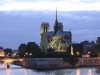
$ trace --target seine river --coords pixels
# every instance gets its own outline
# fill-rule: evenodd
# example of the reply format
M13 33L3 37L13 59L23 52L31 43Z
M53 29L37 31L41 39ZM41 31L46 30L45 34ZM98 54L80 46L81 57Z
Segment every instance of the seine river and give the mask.
M10 69L6 69L6 64L0 64L0 75L100 75L100 71L99 68L95 67L80 68L68 69L62 69L48 70L36 70L23 68L20 66L12 65L11 63L11 68Z

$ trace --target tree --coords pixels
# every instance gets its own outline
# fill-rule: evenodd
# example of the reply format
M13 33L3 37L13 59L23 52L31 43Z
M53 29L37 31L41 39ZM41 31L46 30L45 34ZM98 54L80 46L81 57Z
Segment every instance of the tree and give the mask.
M51 48L47 49L47 52L54 52L54 49L50 47Z
M81 44L72 44L73 49L73 53L76 54L76 52L79 52L79 54L83 54L83 45ZM67 49L70 54L71 52L71 46L69 46L68 49Z
M72 66L73 66L77 64L79 60L78 61L78 57L70 57L68 60L69 64Z
M25 53L26 48L26 44L23 43L19 45L21 46L18 47L18 53Z
M99 56L100 54L100 44L96 44L95 46L95 50Z
M73 46L72 44L74 53L75 55L77 51L78 52L81 54L83 53L83 45L81 44L73 44Z
M41 53L41 50L38 45L34 42L28 42L26 48L26 52L31 53L34 55L37 55L40 51Z
M76 65L79 61L78 58L79 57L75 57L71 56L69 57L65 57L63 58L63 62L67 62L68 63L72 66Z
M5 50L4 48L5 55L12 56L12 52L13 53L11 48L6 48Z

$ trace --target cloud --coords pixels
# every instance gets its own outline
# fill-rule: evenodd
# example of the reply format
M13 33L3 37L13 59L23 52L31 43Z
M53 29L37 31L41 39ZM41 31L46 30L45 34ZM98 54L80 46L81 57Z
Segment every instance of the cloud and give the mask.
M0 3L1 4L0 7L0 11L15 11L13 10L18 11L33 10L38 11L42 11L47 10L51 11L55 10L56 6L59 12L60 11L75 11L79 10L77 11L84 10L100 10L100 4L99 6L100 2L99 0L2 0Z
M2 28L0 31L5 32L13 32L14 30L14 32L18 30L14 28Z

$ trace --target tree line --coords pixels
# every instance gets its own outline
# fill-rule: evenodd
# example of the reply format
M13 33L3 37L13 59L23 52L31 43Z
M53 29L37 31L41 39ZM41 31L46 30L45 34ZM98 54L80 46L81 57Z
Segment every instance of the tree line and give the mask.
M17 52L16 57L24 57L25 53L31 54L31 56L36 56L40 51L41 53L41 50L39 46L37 46L39 45L34 42L28 42L27 44L23 43L19 45L18 50L18 54ZM13 51L11 48L6 48L4 49L5 55L6 56L12 57ZM3 47L0 48L3 49ZM28 55L27 54L27 56L28 56Z
M19 48L18 46L18 54L16 54L20 56L19 57L29 56L30 53L31 55L32 56L36 56L39 52L40 54L41 50L39 46L37 46L39 45L34 42L28 42L27 44L24 43L20 44ZM24 54L27 53L29 54Z
M33 57L34 56L38 55L41 51L40 47L38 46L39 45L34 42L28 42L27 44L23 43L19 45L18 50L18 54L16 54L20 57L24 57L25 53L31 54L29 53L31 53ZM84 48L82 44L76 43L78 44L72 44L74 54L76 55L76 52L79 52L81 56L84 52ZM13 52L11 48L6 48L5 50L4 48L5 55L9 54L10 57ZM95 47L95 51L100 57L100 44L96 44ZM67 50L68 53L71 53L71 46L69 46ZM53 52L55 51L51 48L50 48L46 51L49 52ZM42 53L43 53L43 52L42 51Z

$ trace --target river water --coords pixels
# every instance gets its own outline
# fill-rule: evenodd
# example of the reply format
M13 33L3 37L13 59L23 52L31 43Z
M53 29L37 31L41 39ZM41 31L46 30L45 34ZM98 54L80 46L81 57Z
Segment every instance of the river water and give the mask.
M91 67L81 68L67 69L62 69L48 70L36 70L23 68L20 66L15 65L11 64L10 69L6 69L6 64L0 64L0 75L100 75L100 71L98 67Z

